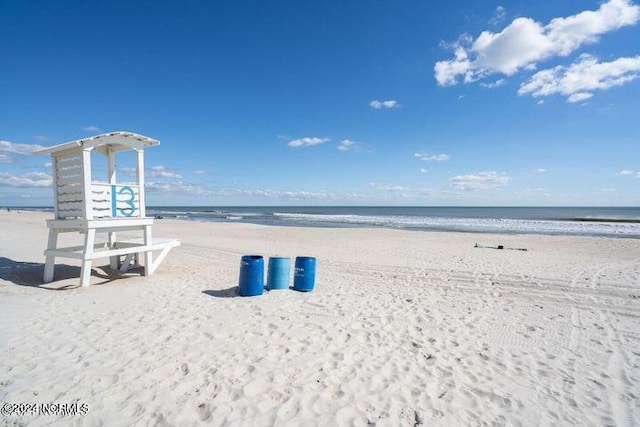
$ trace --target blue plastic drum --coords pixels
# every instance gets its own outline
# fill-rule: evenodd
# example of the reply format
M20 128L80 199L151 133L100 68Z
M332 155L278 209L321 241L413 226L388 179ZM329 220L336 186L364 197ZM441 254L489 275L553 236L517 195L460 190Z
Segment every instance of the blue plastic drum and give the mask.
M256 255L245 255L247 256L242 256L240 266L239 286L238 291L240 296L254 296L263 294L264 284L264 261L262 256Z
M268 262L267 285L267 290L289 289L290 271L290 259L283 257L270 257Z
M294 285L295 290L306 292L314 290L316 259L313 257L297 257L295 262Z

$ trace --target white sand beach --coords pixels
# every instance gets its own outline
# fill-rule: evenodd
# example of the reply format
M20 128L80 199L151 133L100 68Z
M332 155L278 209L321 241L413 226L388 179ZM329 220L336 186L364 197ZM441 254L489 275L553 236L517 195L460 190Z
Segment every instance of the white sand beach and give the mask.
M173 250L151 278L131 273L122 278L109 272L107 259L96 261L89 288L78 288L79 262L58 258L54 282L44 285L42 279L48 213L0 212L0 402L4 404L77 403L89 405L87 414L63 417L39 414L0 415L5 425L155 426L226 425L342 426L571 425L640 425L640 239L429 232L358 228L303 228L158 220L153 235L180 239L183 245ZM258 297L237 297L240 256L317 256L316 289L312 292L272 291ZM524 251L473 248L477 243L529 249ZM79 235L69 234L62 241L78 242Z

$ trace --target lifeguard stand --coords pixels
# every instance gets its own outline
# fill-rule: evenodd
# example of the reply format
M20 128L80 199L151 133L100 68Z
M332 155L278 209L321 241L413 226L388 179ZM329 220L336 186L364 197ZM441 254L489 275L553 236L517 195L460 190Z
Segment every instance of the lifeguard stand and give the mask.
M146 217L144 179L144 149L160 144L157 140L130 132L113 132L66 143L41 150L34 154L51 154L52 158L55 219L47 221L49 233L43 282L53 281L55 256L80 259L82 263L80 282L81 286L89 286L92 260L110 257L110 267L125 272L133 261L138 261L138 254L144 254L144 275L150 277L172 247L181 245L177 239L153 239L152 234L153 218ZM116 170L115 153L134 150L136 157L136 183L120 183L116 182ZM107 181L92 181L91 152L101 153L107 157ZM84 245L58 248L58 234L67 232L84 233ZM142 232L141 238L118 241L116 233L122 231ZM108 240L104 243L96 243L96 233L108 233ZM154 261L153 251L162 251Z

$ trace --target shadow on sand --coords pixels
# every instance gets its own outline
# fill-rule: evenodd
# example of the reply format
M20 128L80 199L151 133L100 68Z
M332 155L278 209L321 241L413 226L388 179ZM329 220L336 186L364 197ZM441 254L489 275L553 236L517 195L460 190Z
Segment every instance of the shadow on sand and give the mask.
M216 290L205 290L201 293L217 298L230 298L241 297L238 293L238 286L234 286L226 289Z
M44 264L40 263L16 261L5 257L0 257L0 279L8 281L20 286L25 286L39 288L49 290L65 290L78 288L81 269L77 266L55 263L54 281L50 283L43 283ZM102 281L95 283L91 286L105 284L125 277L132 273L138 272L141 270L133 269L124 274L112 270L107 266L92 269L91 276L103 279ZM79 279L73 283L56 284L61 281L68 279Z

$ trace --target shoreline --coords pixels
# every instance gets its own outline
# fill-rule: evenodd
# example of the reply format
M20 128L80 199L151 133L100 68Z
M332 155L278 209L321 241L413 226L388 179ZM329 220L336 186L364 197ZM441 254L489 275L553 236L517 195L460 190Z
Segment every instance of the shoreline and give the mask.
M240 223L270 226L347 229L352 228L363 228L405 230L411 231L476 233L491 235L501 234L512 235L582 236L619 238L624 239L640 239L640 218L617 218L579 217L536 219L485 218L467 217L419 217L408 215L397 215L385 214L381 215L349 214L276 214L265 212L225 212L214 208L201 211L185 211L183 215L172 211L157 211L148 215L158 220L175 220L199 223ZM52 210L35 210L41 208L34 208L23 210L17 209L13 212L39 212L52 214ZM242 211L243 206L236 209Z

